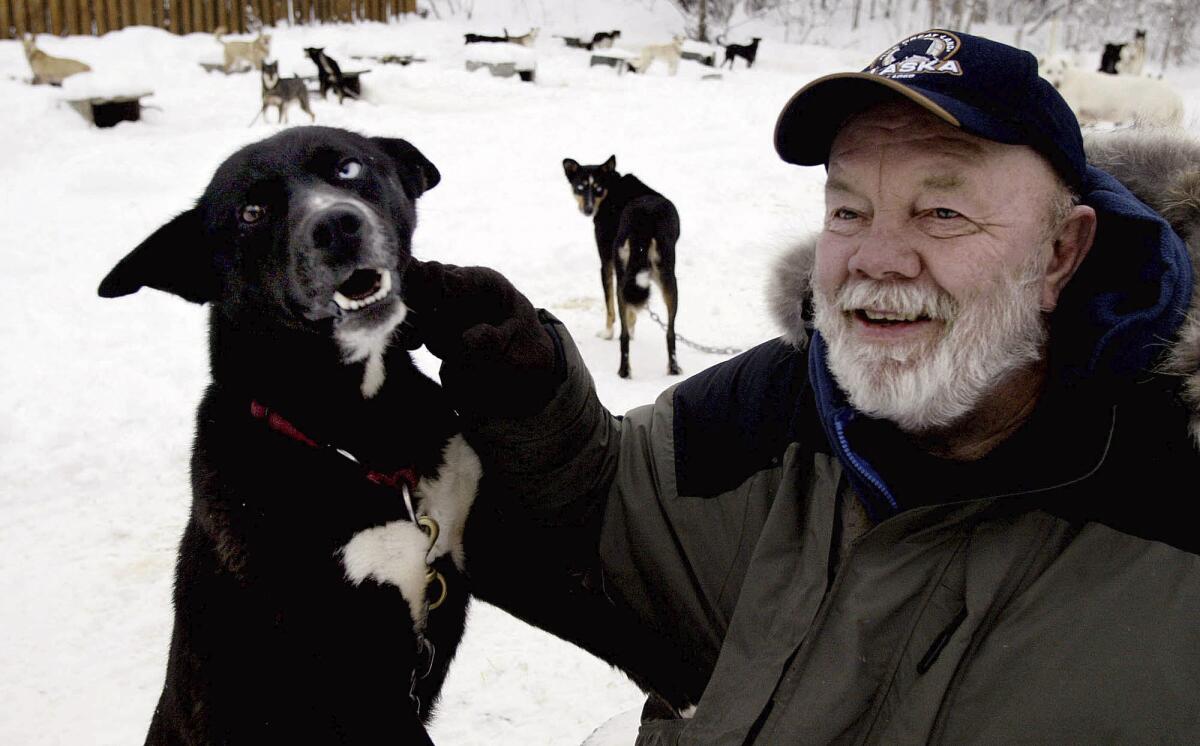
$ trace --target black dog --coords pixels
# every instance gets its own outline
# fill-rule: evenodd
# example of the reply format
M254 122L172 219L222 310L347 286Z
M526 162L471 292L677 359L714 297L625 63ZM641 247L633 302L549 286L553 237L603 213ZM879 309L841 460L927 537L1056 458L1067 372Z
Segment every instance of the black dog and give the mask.
M677 285L675 275L675 248L680 232L680 221L675 207L667 198L651 189L631 174L621 175L615 169L615 155L599 166L584 166L569 158L563 160L564 170L584 215L593 216L595 236L601 263L601 277L606 305L606 327L602 335L612 339L614 317L619 315L621 355L619 375L627 378L630 374L628 354L629 341L636 322L636 313L648 302L651 279L660 286L668 313L666 338L668 355L668 372L675 375L681 372L676 360L674 324L678 305ZM616 281L616 313L613 301L613 282L614 270Z
M597 49L611 48L615 42L620 36L621 32L618 30L607 31L601 31L594 34L590 42L586 44L586 48L590 51Z
M99 286L100 296L116 298L150 286L210 306L211 382L200 405L192 459L193 503L177 561L174 628L164 688L146 739L148 744L287 743L430 743L424 727L462 633L467 602L460 541L481 469L439 387L415 368L406 349L401 275L410 263L416 199L441 179L435 166L405 140L363 137L328 127L292 128L241 150L222 164L196 205L160 228L117 264Z
M727 62L732 71L734 60L739 56L745 59L747 63L747 68L752 67L755 61L761 37L753 37L751 43L747 45L731 44L725 46L725 57L722 63L722 68Z
M464 44L483 43L506 43L510 41L510 38L505 30L505 36L501 37L483 35L471 33L464 34Z
M305 52L317 67L320 91L323 100L332 89L337 95L339 104L343 102L345 97L359 98L348 86L338 63L324 52L324 48L304 48Z

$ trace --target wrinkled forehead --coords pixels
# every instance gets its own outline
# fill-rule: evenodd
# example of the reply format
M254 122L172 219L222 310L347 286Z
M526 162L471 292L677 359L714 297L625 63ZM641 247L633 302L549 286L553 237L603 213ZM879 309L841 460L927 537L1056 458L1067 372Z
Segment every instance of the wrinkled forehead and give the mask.
M893 101L874 106L851 117L839 130L832 144L827 166L831 180L841 180L848 174L868 168L872 174L881 172L883 163L891 164L891 176L927 180L930 172L956 176L956 181L986 183L994 188L1013 181L1012 187L1030 188L1042 184L1052 185L1058 182L1048 162L1029 146L998 143L964 132L909 102Z
M866 151L871 152L886 148L896 150L911 150L915 153L943 154L952 158L970 159L995 152L1004 146L967 133L949 124L930 113L908 102L892 101L871 107L850 117L839 130L832 143L829 158L830 168L851 157Z

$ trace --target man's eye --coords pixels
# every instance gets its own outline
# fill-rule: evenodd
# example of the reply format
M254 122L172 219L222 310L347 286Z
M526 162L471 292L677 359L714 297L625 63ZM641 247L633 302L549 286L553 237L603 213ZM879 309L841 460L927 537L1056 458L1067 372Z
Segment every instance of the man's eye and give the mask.
M852 220L858 217L858 213L853 210L846 208L838 208L833 211L832 216L834 220Z
M936 218L945 220L959 218L963 216L956 211L946 208L939 208L941 207L932 209L932 213Z

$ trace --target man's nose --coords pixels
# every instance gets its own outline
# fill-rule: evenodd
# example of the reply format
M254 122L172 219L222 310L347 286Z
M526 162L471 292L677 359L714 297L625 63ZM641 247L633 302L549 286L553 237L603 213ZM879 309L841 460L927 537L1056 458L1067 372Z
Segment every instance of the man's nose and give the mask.
M899 226L876 219L868 230L861 232L858 246L848 261L848 270L857 275L877 280L913 279L921 273L921 258L911 243L911 237L906 236Z

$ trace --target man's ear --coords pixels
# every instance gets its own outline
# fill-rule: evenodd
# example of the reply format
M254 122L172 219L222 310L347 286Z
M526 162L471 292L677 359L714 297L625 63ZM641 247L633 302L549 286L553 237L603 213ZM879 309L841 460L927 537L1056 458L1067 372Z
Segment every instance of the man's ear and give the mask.
M605 172L610 172L615 171L616 165L616 159L615 154L609 157L601 166L601 170Z
M580 164L576 161L570 158L564 158L563 163L564 172L569 179L578 171Z
M404 139L376 137L371 139L393 162L400 177L401 183L410 199L415 199L436 186L441 180L440 171L416 148Z
M177 295L189 301L199 303L210 302L217 297L220 285L214 262L211 242L207 241L198 209L194 208L183 213L158 229L118 263L101 282L98 292L101 297L113 298L131 294L143 287L150 287Z
M1092 207L1085 205L1078 205L1073 208L1054 240L1052 248L1052 255L1043 280L1041 300L1041 308L1045 313L1054 310L1062 291L1082 263L1093 244L1097 223L1096 213Z

